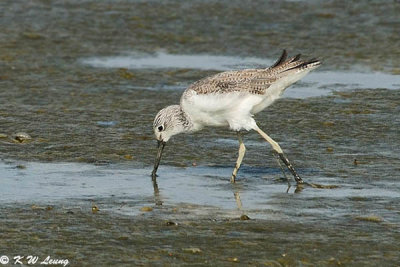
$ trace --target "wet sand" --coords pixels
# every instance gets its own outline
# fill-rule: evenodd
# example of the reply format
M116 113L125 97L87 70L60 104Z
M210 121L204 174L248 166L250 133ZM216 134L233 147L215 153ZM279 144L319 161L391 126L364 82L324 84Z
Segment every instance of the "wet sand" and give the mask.
M148 265L277 266L394 266L399 264L400 200L399 178L400 167L400 80L398 18L400 7L398 3L367 2L274 1L245 3L238 1L197 1L185 3L174 1L117 1L42 1L0 1L0 173L2 181L0 191L0 256L35 255L69 260L71 266ZM151 125L156 112L164 106L178 103L182 91L191 83L205 76L227 69L267 66L276 59L284 47L292 54L301 52L307 57L317 56L323 59L323 66L286 91L283 97L256 117L260 127L278 141L306 182L338 186L333 189L289 188L268 146L253 131L245 135L246 155L235 186L228 180L238 153L236 135L225 129L209 128L197 133L173 138L167 146L160 166L157 188L151 183L150 173L156 151ZM14 137L19 131L29 134L33 138L22 142Z
M194 207L184 208L163 206L154 208L154 210L137 216L122 216L106 212L91 213L89 204L66 208L56 205L50 210L17 206L2 206L1 210L2 214L7 213L7 220L2 216L2 226L5 222L19 226L13 230L2 231L1 247L5 247L21 255L47 255L70 260L72 266L115 265L184 265L188 264L230 266L236 262L240 265L263 266L331 266L372 266L376 265L393 266L397 264L398 250L396 245L400 241L398 233L391 224L381 223L372 221L349 218L345 224L318 223L300 223L284 221L256 220L223 219L218 216L209 215L186 219L187 215L193 213Z

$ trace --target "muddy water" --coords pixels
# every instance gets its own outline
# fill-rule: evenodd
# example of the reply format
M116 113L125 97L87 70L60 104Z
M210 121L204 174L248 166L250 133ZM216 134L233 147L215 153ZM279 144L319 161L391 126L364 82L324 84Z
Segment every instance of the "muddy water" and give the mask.
M400 132L399 20L400 6L396 1L381 2L337 1L264 1L245 3L238 1L195 1L191 3L151 1L68 1L1 1L0 6L0 173L1 177L0 256L6 255L11 259L17 255L36 255L42 260L49 255L56 259L68 259L71 266L186 264L229 266L235 263L258 266L353 265L358 266L395 265L399 264L400 214L399 200ZM247 152L236 186L228 182L237 151L236 135L224 129L211 128L191 135L174 137L166 147L156 186L149 177L156 150L151 127L155 113L166 105L177 103L184 88L195 80L222 70L270 65L284 47L293 53L322 57L323 66L286 91L284 97L255 117L261 127L280 143L304 179L308 182L339 186L334 189L288 188L269 148L254 132L244 136ZM14 137L19 131L29 134L32 138L21 143Z

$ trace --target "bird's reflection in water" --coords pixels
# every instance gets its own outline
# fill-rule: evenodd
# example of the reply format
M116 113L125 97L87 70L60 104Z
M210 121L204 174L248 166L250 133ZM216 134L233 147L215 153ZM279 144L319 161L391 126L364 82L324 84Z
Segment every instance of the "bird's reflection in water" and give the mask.
M240 184L234 183L236 184L232 184L232 188L237 208L240 214L240 219L242 220L246 220L250 219L246 214L246 209L243 209L242 201L241 200L240 193L242 190L242 185Z
M289 184L287 188L286 193L299 193L303 191L304 187L302 184L297 184L296 186L292 186Z
M242 210L242 203L240 197L240 193L241 192L237 191L235 193L234 191L234 196L236 201L237 207L239 210Z
M152 177L152 181L154 193L154 197L155 205L162 205L163 203L161 199L158 185L156 178L157 177Z
M242 187L239 183L235 183L232 188L234 192L233 193L237 208L239 210L243 212L243 208L242 201L240 195L240 191L242 191ZM154 199L155 205L159 205L157 206L163 205L163 203L157 181L156 177L152 177L152 182L154 193ZM295 186L291 186L291 185L289 182L286 191L286 193L299 193L304 189L304 185L298 184Z
M241 188L240 187L238 184L234 184L233 190L234 192L234 198L236 202L237 208L240 211L244 214L243 206L242 201L240 195ZM290 194L291 193L301 193L304 188L304 186L300 184L296 184L296 186L291 186L290 183L289 183L286 190L286 193Z

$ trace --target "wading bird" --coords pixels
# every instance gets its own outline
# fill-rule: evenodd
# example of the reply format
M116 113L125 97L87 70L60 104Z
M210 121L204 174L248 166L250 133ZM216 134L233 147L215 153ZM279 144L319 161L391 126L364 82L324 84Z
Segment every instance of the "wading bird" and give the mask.
M298 184L304 183L290 162L277 142L276 142L258 127L253 116L266 108L279 98L286 88L303 77L309 72L322 64L318 59L300 60L300 54L288 59L286 49L282 54L275 64L268 68L262 69L248 69L222 72L202 79L190 85L184 92L180 100L180 105L171 105L159 111L154 120L153 128L158 144L158 149L152 174L153 179L155 179L164 146L171 137L177 134L199 131L206 126L228 126L232 130L237 132L239 143L239 149L238 158L231 177L231 182L234 183L243 158L245 153L245 149L240 130L255 130L269 143L282 161L293 175Z

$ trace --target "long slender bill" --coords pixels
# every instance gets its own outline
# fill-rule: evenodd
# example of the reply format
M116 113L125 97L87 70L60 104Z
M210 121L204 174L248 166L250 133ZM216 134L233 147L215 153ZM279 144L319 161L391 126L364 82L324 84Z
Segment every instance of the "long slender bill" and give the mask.
M158 142L158 150L154 165L154 167L152 173L152 177L154 180L157 176L156 173L159 165L160 163L161 158L164 147L166 143L167 142L159 141Z

